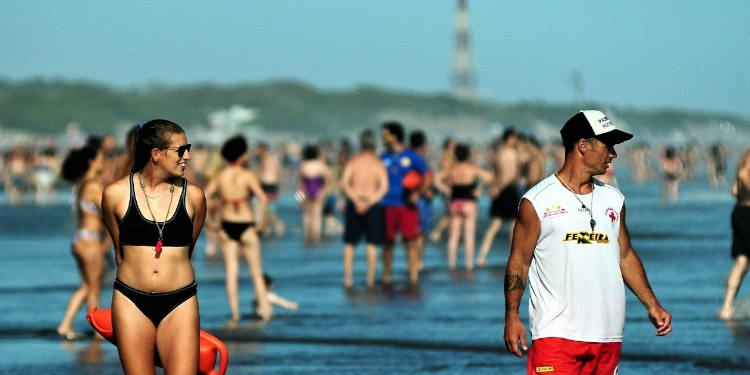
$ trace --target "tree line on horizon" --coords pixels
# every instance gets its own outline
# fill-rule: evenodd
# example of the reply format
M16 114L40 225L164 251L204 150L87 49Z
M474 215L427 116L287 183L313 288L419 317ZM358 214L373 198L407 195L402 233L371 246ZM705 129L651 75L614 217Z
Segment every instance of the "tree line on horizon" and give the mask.
M669 109L649 110L618 107L594 102L559 104L540 102L525 102L506 104L483 101L462 101L446 93L428 94L398 91L369 86L361 86L346 90L322 90L298 81L277 81L254 84L223 85L208 83L174 86L155 84L138 88L118 88L95 82L41 79L14 81L0 79L0 127L38 134L56 134L62 132L69 123L76 123L86 132L103 134L111 131L116 124L135 123L158 117L169 119L188 126L208 123L208 115L216 110L236 105L252 108L258 113L252 124L266 131L315 134L321 137L354 133L365 127L372 127L391 119L403 121L407 127L422 129L448 135L458 134L457 130L480 133L487 130L487 124L500 124L528 131L541 124L560 125L580 108L599 108L615 113L617 118L626 121L630 130L648 130L652 133L665 133L702 124L728 124L739 129L750 129L750 122L746 119L728 114Z

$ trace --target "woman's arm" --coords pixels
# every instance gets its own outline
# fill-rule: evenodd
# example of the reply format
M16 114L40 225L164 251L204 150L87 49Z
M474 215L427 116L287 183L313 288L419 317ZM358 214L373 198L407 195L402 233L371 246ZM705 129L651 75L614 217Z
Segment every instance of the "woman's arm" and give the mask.
M448 175L447 171L442 170L436 173L434 180L434 184L442 193L446 195L450 195L451 190L449 186L447 184L447 179Z
M265 193L262 188L260 181L256 175L252 171L248 170L247 179L249 188L253 195L258 198L259 208L259 212L255 218L256 222L260 224L264 222L265 217L267 213L268 204L268 200Z
M187 182L187 198L189 206L192 208L193 231L192 236L192 240L190 248L191 253L199 236L205 221L206 213L206 198L202 189L196 185L189 182Z
M116 183L110 185L104 189L101 199L101 203L103 220L114 246L116 264L119 266L122 260L122 251L119 240L119 228L118 223L119 219L116 213L116 208L118 203L129 200L129 192L125 191L127 195L123 195L123 190L120 185Z
M483 169L477 165L473 165L474 167L474 171L475 175L480 179L479 183L475 192L475 195L478 199L481 195L485 185L491 186L493 182L494 177L492 173Z

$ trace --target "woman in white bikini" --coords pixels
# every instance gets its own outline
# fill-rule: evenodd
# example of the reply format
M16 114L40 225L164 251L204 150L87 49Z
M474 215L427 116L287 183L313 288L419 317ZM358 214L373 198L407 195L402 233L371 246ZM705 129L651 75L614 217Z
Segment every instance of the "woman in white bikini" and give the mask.
M70 151L63 162L61 174L64 179L75 184L75 195L74 208L78 221L78 228L71 242L71 251L76 261L78 271L81 277L81 283L69 300L64 316L57 329L57 333L62 337L69 340L79 339L81 335L73 330L73 323L76 315L85 301L88 311L98 307L100 298L103 268L108 243L101 211L101 197L104 186L99 178L104 170L103 157L96 144L91 144L81 148Z

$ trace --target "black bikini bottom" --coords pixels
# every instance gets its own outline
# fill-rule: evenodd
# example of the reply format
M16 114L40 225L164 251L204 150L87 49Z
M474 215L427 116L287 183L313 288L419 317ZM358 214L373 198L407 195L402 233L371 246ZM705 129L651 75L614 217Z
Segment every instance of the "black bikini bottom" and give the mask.
M154 326L158 327L159 323L173 310L181 304L197 294L197 284L195 281L189 285L171 292L157 293L148 293L133 288L123 283L118 278L114 282L114 289L118 291L133 302L140 311L153 322Z
M255 222L246 222L242 223L238 222L228 222L222 221L221 224L222 228L230 238L236 241L241 242L241 238L246 229L255 227Z

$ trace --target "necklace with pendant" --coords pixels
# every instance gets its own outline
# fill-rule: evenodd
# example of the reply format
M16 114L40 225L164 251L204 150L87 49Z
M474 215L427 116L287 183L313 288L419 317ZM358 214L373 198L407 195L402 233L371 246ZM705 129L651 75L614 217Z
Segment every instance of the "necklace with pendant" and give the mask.
M163 193L165 191L162 191L158 194L154 196L148 195L144 190L144 194L149 200L154 201L158 199Z
M170 199L169 204L167 208L164 220L160 226L151 208L149 203L149 199L146 200L147 207L153 219L158 231L158 237L157 241L155 245L155 252L157 256L161 253L162 249L163 241L163 233L169 213L172 201L173 200L174 184L170 184L169 191L170 189ZM151 196L147 195L145 189L145 185L141 178L140 173L138 176L140 186L142 191L147 198L152 198ZM156 197L160 196L166 189L159 193Z
M594 231L596 222L593 218L593 206L594 188L594 184L592 180L592 184L591 201L589 207L587 207L574 191L559 177L558 172L554 172L556 177L563 185L567 190L571 192L576 199L581 203L583 209L589 212L591 230Z

